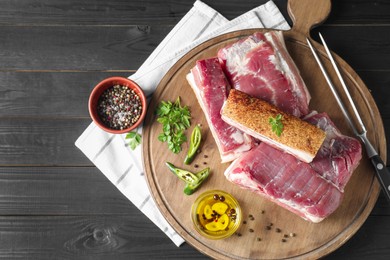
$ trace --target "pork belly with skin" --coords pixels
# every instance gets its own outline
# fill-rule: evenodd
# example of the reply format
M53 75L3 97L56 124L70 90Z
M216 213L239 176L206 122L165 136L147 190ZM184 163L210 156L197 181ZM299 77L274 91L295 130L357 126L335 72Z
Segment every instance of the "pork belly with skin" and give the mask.
M319 128L309 123L282 111L278 108L260 99L251 96L238 90L232 89L227 100L222 107L221 114L223 120L229 124L236 127L246 133L270 145L288 153L307 163L311 162L325 139L325 132ZM283 130L280 136L273 132L269 119L274 118L280 114L282 117Z
M217 145L223 163L231 161L239 157L242 153L250 150L255 144L253 138L235 127L224 122L221 117L220 111L228 95L230 88L229 84L224 74L217 57L208 59L196 61L196 65L187 76L187 80L192 88L203 111L207 121L208 125Z

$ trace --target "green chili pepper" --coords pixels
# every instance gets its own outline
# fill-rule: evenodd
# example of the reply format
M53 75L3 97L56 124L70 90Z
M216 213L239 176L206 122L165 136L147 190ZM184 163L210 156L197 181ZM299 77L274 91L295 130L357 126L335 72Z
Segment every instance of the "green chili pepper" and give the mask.
M186 157L185 158L184 163L188 165L189 164L192 162L195 157L197 151L199 147L201 140L201 130L199 125L196 125L192 132L190 142L190 146Z
M210 172L210 168L208 167L204 169L197 173L196 174L197 177L199 178L197 182L195 183L187 183L184 189L184 193L187 195L190 195L196 191L197 189L203 182L205 180L208 178Z
M186 185L184 189L184 193L187 195L190 195L196 191L203 182L205 180L206 180L209 175L210 171L209 167L202 170L196 173L195 174L189 171L182 169L178 168L171 163L167 162L166 163L166 164L172 173L173 173L182 180L186 182Z
M195 182L199 181L198 180L198 177L194 174L191 172L178 168L171 163L167 162L166 163L166 164L172 173L173 173L182 180L188 183Z

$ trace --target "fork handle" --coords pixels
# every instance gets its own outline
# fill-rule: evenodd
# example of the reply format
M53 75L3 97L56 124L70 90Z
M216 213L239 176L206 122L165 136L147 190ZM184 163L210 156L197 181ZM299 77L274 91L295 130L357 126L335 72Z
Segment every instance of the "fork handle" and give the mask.
M390 201L390 173L383 161L380 157L379 155L376 155L370 158L373 165L375 169L377 175L377 179L378 179L382 187L382 189L389 203Z

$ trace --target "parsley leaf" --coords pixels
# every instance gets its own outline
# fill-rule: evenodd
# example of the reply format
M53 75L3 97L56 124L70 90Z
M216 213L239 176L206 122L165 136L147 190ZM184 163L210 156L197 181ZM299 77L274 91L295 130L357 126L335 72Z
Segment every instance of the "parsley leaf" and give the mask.
M141 135L135 132L130 132L126 134L125 139L129 141L128 143L131 149L133 150L141 143L141 139L142 139Z
M281 114L277 114L275 118L271 117L269 118L269 122L271 126L273 132L279 137L280 137L283 131L284 126L282 122L282 118L283 118Z
M190 123L191 115L189 108L186 106L182 107L180 101L180 97L178 97L174 103L167 101L161 101L156 110L157 117L157 122L162 123L162 133L159 134L158 139L159 141L167 143L168 147L172 152L178 154L181 150L181 144L187 141L184 131L190 127Z

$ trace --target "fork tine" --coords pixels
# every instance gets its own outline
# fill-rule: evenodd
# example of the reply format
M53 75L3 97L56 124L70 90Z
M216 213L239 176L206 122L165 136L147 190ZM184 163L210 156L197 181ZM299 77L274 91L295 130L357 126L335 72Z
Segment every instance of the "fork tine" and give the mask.
M320 33L321 40L324 46L328 56L344 88L346 94L355 113L355 115L362 127L363 132L359 134L355 127L355 126L350 117L348 112L345 108L343 103L341 99L338 95L336 90L332 82L323 65L309 39L307 37L307 42L323 74L326 79L328 84L332 91L346 119L350 125L356 135L361 139L365 146L368 157L373 165L378 179L381 186L389 203L390 203L390 173L378 153L369 140L366 135L367 132L364 125L347 88L343 79L334 60L332 55L329 50L321 34Z
M337 102L343 114L353 131L355 135L359 135L359 134L353 122L352 121L347 109L339 96L335 87L331 79L321 61L316 51L308 38L306 38L308 45L312 52L314 57L320 68Z
M330 51L321 33L319 33L319 36L327 54L336 73L338 77L346 95L350 103L356 117L360 125L363 132L367 132L364 124L353 100L344 80L336 63L331 52ZM356 133L358 134L357 130Z

